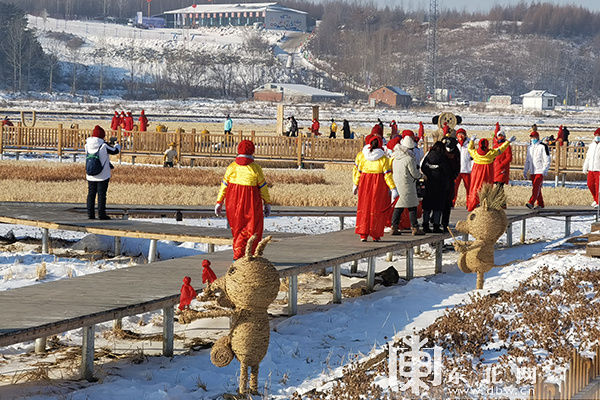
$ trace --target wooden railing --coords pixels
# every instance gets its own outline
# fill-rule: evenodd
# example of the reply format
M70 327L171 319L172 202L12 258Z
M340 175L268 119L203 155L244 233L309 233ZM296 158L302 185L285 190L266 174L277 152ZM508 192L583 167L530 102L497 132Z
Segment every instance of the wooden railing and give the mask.
M582 357L576 350L573 350L572 357L564 378L559 387L557 384L547 383L539 377L531 394L530 399L541 400L569 400L579 393L594 379L600 375L600 345L596 345L595 352L595 356L591 358Z
M302 165L303 162L330 162L351 163L363 145L362 139L332 139L320 137L291 137L267 135L256 135L254 131L247 133L240 131L231 135L217 134L202 134L193 129L189 132L127 132L119 130L106 132L106 137L115 136L123 146L122 155L162 155L170 143L175 143L180 159L184 157L232 157L236 155L237 144L243 139L251 139L256 145L256 159L263 159L289 161ZM0 153L7 149L15 150L56 152L61 156L66 152L83 152L86 138L91 135L91 129L65 128L60 125L56 128L15 126L11 127L3 126L0 138ZM551 147L552 159L551 170L557 173L581 170L585 157L586 147L568 146ZM520 144L512 144L513 161L511 165L517 168L522 167L525 161L527 146ZM430 141L424 148L432 146Z

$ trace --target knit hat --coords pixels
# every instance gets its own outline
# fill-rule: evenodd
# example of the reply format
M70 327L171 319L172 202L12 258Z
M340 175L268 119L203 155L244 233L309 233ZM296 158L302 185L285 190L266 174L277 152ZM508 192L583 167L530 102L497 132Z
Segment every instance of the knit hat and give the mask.
M535 138L539 138L539 134L538 132L534 130L535 131L530 132L530 137Z
M504 131L501 130L497 132L496 136L501 136L505 138L506 138L506 133L505 135Z
M466 136L467 136L467 134L465 130L466 129L461 128L456 131L456 135L462 134Z
M382 142L380 136L376 135L378 134L373 134L368 135L365 140L367 145L369 145L371 151L378 148L381 148Z
M185 276L183 279L183 283L189 285L191 282L191 278L189 276Z
M487 139L483 138L479 141L478 146L477 153L480 155L486 155L489 149L489 143Z
M371 135L375 135L382 136L382 128L379 124L375 124L377 125L374 125L371 131ZM368 141L367 143L369 143Z
M237 150L238 154L245 155L253 155L255 151L255 146L253 142L249 140L242 140L239 144Z
M92 137L98 137L96 138L104 139L105 135L105 132L103 128L98 125L97 125L93 128Z
M414 132L410 130L403 130L401 135L402 137L403 138L407 136L414 138L415 136Z
M414 136L407 135L402 138L401 143L402 146L409 149L412 149L416 147L416 143L414 139Z
M599 128L595 130L594 135L595 136L600 136L600 128Z
M396 136L387 143L387 147L389 150L393 150L395 146L401 142L401 140L400 136Z

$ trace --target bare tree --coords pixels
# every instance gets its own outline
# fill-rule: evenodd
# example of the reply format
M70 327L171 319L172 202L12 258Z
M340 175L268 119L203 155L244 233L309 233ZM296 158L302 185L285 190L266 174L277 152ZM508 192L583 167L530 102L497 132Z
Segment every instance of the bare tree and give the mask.
M81 49L84 42L80 37L74 37L67 42L66 45L68 52L69 61L71 64L72 71L71 80L71 95L76 95L77 71Z

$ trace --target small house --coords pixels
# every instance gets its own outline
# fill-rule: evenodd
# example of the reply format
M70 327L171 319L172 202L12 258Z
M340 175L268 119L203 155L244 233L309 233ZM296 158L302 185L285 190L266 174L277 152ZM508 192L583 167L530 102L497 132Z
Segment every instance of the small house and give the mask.
M384 86L374 91L370 94L368 99L371 106L376 106L382 104L392 107L409 107L412 101L412 98L410 94L396 86Z
M523 109L536 110L540 111L545 110L554 110L556 104L556 100L557 96L548 92L544 90L533 90L529 92L520 96L523 100Z
M333 101L337 102L342 101L346 98L343 93L331 92L305 85L299 84L277 83L267 83L253 90L253 97L255 101L264 101L279 102L284 101L294 103L306 103L329 102Z

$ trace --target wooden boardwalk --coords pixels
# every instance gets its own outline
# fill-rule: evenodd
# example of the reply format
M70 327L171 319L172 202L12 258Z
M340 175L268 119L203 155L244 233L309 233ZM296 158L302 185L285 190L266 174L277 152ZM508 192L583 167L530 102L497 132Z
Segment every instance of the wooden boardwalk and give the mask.
M228 250L209 254L169 260L51 282L0 292L0 347L84 327L83 376L89 379L93 373L93 328L95 324L162 308L165 317L163 350L166 355L173 355L173 307L178 301L183 276L190 276L194 287L201 289L202 259L209 258L217 276L224 275L232 260L232 251ZM448 234L432 234L416 237L409 235L392 236L387 234L381 242L361 242L351 229L317 235L282 238L266 247L265 255L275 266L282 277L289 277L289 314L295 314L297 307L297 274L333 267L333 302L341 302L341 286L340 263L368 259L367 286L373 287L376 257L391 252L406 252L406 277L412 277L412 251L415 246L428 243L436 248L435 271L441 273L442 245ZM75 226L85 230L100 228L106 232L121 232L128 220L88 221L80 218L64 219L50 211L65 211L65 205L4 204L0 204L0 222L10 214L12 221L33 221L56 224L57 228ZM577 215L594 215L596 211L592 209L564 208L532 210L524 208L507 210L509 224L525 220L537 216L565 216L565 234L570 234L570 218ZM182 236L180 225L141 223L137 221L128 221L140 226L152 225L156 235L176 228ZM466 217L466 210L456 210L452 216L453 223ZM201 231L208 228L184 227L197 229L197 237L203 237ZM512 245L512 233L507 243Z

